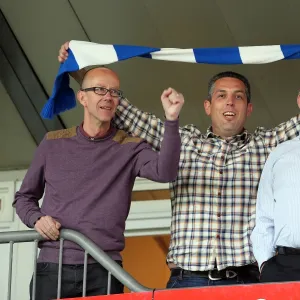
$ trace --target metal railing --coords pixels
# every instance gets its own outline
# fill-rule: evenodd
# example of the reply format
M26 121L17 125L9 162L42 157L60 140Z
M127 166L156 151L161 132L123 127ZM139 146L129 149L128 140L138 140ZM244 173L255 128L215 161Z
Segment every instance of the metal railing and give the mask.
M62 259L63 251L63 244L64 240L72 241L84 249L83 286L82 297L86 296L87 265L87 261L88 255L92 256L95 260L105 268L108 272L107 294L110 294L111 278L111 274L125 286L128 287L131 291L136 292L152 291L153 290L142 285L137 281L93 242L88 238L82 234L73 230L67 229L62 229L60 232L59 266L58 273L58 278L57 299L61 298ZM30 242L34 242L35 246L33 256L34 267L32 283L32 300L35 300L36 282L36 272L37 260L38 242L45 240L40 234L32 230L20 231L0 232L0 244L10 244L9 253L8 287L7 299L11 300L12 267L13 263L13 246L15 243Z

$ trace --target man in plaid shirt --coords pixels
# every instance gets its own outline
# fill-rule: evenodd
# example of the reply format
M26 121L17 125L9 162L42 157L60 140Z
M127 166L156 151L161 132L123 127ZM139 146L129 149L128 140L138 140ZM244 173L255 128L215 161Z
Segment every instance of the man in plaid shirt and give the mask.
M214 76L208 83L208 98L204 103L205 113L211 117L212 125L205 134L193 125L184 126L180 130L182 144L178 175L176 180L170 183L172 214L171 229L171 238L167 262L172 274L166 287L173 288L214 285L223 285L258 282L259 271L251 247L250 236L255 224L255 215L257 188L262 170L269 153L280 143L298 136L300 129L300 114L272 129L258 127L252 135L244 127L247 118L252 111L250 84L244 76L233 72L224 72ZM163 121L151 114L143 112L133 105L126 99L121 99L114 122L115 126L144 139L157 151L159 151L164 129ZM59 59L62 63L67 57L67 43L60 48Z
M171 270L171 277L168 283L168 288L214 285L220 285L257 282L258 271L253 254L250 240L250 236L255 224L255 214L257 190L262 169L269 154L278 144L298 136L300 129L300 116L298 115L270 130L260 127L252 134L243 128L246 120L252 111L250 84L244 76L233 72L224 72L214 76L210 81L208 87L209 94L204 103L205 113L211 117L212 125L205 133L201 133L199 129L191 124L181 128L181 156L178 175L176 180L170 184L172 211L171 238L167 262ZM135 107L126 100L121 100L115 121L116 126L143 138L158 152L164 129L162 121L153 115L142 111Z

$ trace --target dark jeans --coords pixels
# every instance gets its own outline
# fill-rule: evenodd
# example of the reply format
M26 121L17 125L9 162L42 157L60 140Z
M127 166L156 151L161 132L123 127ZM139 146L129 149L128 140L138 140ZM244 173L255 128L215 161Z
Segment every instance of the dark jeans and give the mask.
M261 273L260 282L272 282L295 281L300 281L300 255L276 255L267 261L264 265Z
M52 263L38 263L37 266L36 289L36 300L42 300L57 299L58 272L58 264ZM83 281L83 265L62 265L61 292L61 298L76 297L82 297ZM98 263L87 264L86 296L107 295L107 290L108 272ZM110 293L113 294L123 293L123 286L117 279L112 276L111 279L111 289ZM32 299L32 281L31 279L30 288L30 299ZM121 265L121 262L116 262Z
M258 283L259 273L258 267L253 265L249 266L241 267L243 271L234 278L232 278L217 280L211 280L198 275L195 275L171 276L167 284L167 288L171 289L172 288L181 288L194 287L217 286L243 284Z

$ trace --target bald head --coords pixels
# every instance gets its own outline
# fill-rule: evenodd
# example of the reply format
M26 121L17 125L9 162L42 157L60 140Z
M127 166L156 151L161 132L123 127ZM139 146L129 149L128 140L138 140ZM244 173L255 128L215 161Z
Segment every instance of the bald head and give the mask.
M115 88L119 89L120 85L120 81L118 75L113 71L108 68L104 67L98 67L91 69L85 73L84 77L81 84L81 88L85 88L97 86L102 86L111 88Z

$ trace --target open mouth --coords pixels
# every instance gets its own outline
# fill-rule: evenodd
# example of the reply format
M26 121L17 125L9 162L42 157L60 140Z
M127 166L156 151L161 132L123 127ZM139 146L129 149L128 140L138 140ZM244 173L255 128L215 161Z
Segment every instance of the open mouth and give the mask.
M232 120L236 115L237 114L231 111L226 111L228 112L224 112L223 115L227 120Z
M234 116L237 115L233 112L224 112L223 115L226 116Z
M112 107L104 106L100 106L100 109L111 111L112 109Z

